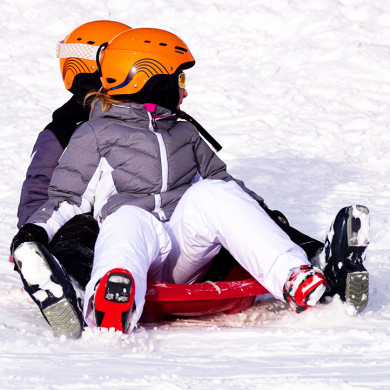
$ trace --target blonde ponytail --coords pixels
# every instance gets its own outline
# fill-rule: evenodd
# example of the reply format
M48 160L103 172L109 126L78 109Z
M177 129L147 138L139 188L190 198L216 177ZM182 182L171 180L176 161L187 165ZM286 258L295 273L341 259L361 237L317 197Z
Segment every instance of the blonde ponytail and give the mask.
M94 107L97 102L101 102L102 106L102 111L105 112L109 110L112 106L114 104L118 104L123 102L110 96L103 92L97 90L93 90L93 91L88 92L86 96L85 95L84 104L86 105L90 105L91 107L91 112L93 111Z

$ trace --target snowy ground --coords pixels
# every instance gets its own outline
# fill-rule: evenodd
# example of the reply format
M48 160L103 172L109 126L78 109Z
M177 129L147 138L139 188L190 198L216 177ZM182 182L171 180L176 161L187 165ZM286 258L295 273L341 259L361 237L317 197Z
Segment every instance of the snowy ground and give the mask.
M0 388L5 389L73 390L78 389L320 389L390 389L390 242L390 159L388 155L390 147L390 3L386 0L230 0L130 0L52 0L2 0L0 5L1 123L0 161L3 171L0 180L0 251ZM370 272L370 301L365 311L357 317L348 316L338 299L298 315L287 310L285 305L272 299L257 302L253 308L241 314L148 325L127 336L87 329L80 340L74 341L54 338L38 310L23 291L21 283L8 261L8 248L16 229L16 211L21 185L36 135L50 120L51 112L70 97L63 87L55 54L55 44L75 27L87 21L107 18L120 21L135 27L156 27L171 30L184 39L197 59L196 67L189 71L189 95L183 107L209 130L224 147L220 154L230 167L231 172L264 197L269 205L286 213L292 225L320 239L339 208L354 203L366 204L371 212L371 243L366 264Z

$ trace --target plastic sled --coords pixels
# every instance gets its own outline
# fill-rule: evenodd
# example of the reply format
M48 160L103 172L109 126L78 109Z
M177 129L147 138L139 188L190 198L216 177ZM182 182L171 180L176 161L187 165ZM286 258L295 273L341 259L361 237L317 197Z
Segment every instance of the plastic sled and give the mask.
M188 285L181 285L150 281L148 283L143 312L140 322L156 322L167 316L186 317L193 317L219 313L232 314L238 313L247 309L253 305L256 296L270 293L266 289L237 264L230 272L226 278L222 281L215 282L209 281Z

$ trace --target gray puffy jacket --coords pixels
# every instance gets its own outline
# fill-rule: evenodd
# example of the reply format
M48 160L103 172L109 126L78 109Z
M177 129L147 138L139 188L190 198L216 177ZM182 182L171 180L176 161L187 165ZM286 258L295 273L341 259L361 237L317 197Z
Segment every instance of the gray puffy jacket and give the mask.
M234 180L226 171L226 166L199 135L195 127L187 121L178 121L166 109L157 107L152 116L144 106L133 103L125 103L120 105L114 105L108 112L102 112L100 104L96 105L91 120L81 125L74 134L53 175L49 189L49 200L27 221L43 226L51 239L55 233L64 223L77 214L93 211L93 215L100 222L123 205L133 205L146 209L162 221L168 220L185 191L200 178L219 179L227 181ZM246 188L242 182L236 180L238 184L262 205L263 199Z

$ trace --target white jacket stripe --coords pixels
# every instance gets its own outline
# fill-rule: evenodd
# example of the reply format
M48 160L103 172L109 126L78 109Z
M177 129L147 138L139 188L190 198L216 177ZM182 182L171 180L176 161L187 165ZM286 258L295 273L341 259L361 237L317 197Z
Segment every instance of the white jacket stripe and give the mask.
M81 206L72 205L66 201L61 202L59 208L53 212L51 216L46 223L37 223L37 225L44 227L47 232L50 240L60 227L69 220L78 214L90 212L93 208L94 217L97 219L102 208L110 196L117 193L112 177L113 168L109 164L105 158L101 158L99 163L95 171L84 192L81 196Z

